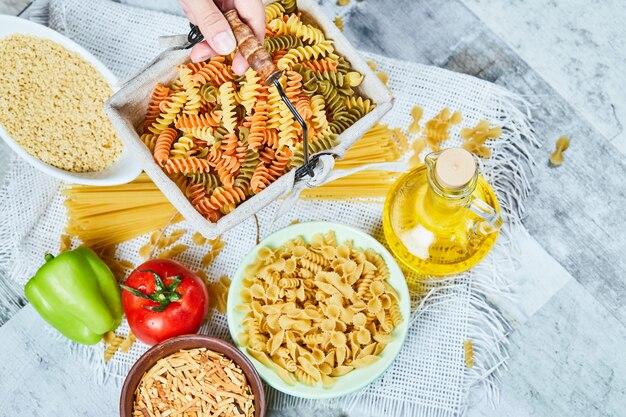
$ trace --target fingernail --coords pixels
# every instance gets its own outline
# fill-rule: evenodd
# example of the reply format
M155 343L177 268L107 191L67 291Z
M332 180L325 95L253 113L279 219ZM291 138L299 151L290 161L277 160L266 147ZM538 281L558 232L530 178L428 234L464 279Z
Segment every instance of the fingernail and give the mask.
M228 31L224 31L219 33L212 38L212 43L213 49L221 55L225 55L231 53L235 49L236 45L236 41L232 32Z

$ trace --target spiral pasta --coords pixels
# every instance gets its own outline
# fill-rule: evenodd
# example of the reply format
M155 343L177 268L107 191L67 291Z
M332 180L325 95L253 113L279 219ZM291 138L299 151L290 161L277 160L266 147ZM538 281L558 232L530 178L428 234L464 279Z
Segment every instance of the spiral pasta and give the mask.
M192 77L192 71L188 67L184 66L179 66L179 78L187 95L186 99L187 99L183 109L183 113L197 115L202 104L201 102L202 98L200 94L200 90L196 86L196 84Z
M193 157L188 158L180 159L168 159L164 165L164 169L167 174L181 173L186 175L192 173L202 172L206 172L210 171L211 167L208 161L206 160Z
M284 8L284 12L288 14L293 13L296 11L296 0L280 0L280 2Z
M217 86L232 80L234 78L234 74L229 66L225 64L225 57L221 56L217 56L212 58L208 61L196 65L198 69L193 75L192 77L194 81L200 84L204 84L210 82Z
M171 146L176 140L178 136L178 132L174 129L168 128L161 132L156 141L154 152L154 158L156 162L163 166L166 162L168 158Z
M281 3L278 2L267 5L265 8L265 10L266 22L268 23L272 20L276 18L280 18L284 15L285 9L284 7Z
M214 189L211 195L207 200L206 204L211 208L215 210L218 210L223 207L230 204L237 204L246 199L246 196L242 189L237 187L228 188L224 187L219 187Z
M346 130L350 126L360 119L366 112L364 107L355 106L350 108L345 111L338 112L333 120L329 125L329 130L335 134L339 134Z
M254 108L254 112L250 119L250 129L248 139L248 148L254 151L258 150L263 144L265 136L264 133L266 131L268 116L267 114L268 104L265 96L258 99Z
M193 206L212 223L235 209L237 205L263 190L291 169L304 164L302 128L283 101L274 85L264 85L259 75L252 68L239 77L232 72L232 55L216 56L206 61L178 66L176 79L168 85L158 84L150 97L142 127L141 140L152 153L155 160L183 192ZM357 90L363 79L362 74L353 70L348 61L334 52L333 41L326 38L323 32L297 11L295 0L281 0L266 6L266 47L276 65L285 72L280 81L287 96L308 127L309 151L311 155L335 147L338 143L338 136L375 107L373 102L358 94ZM312 270L318 270L314 259L304 258ZM286 298L295 300L296 295L292 289Z
M324 58L324 59L308 61L303 62L302 65L311 69L314 71L321 72L327 71L337 73L338 61L331 58Z
M241 166L238 174L234 182L234 186L246 191L246 195L251 193L251 180L254 173L259 162L259 153L251 149L247 149L245 159Z
M320 58L326 56L334 51L331 41L326 40L317 44L304 46L291 49L285 56L278 61L277 65L279 69L284 70L296 63L303 61Z
M148 130L150 126L154 123L159 116L161 111L160 109L160 105L165 99L169 97L170 88L162 84L157 84L154 90L150 99L143 124L144 132Z
M219 122L209 113L204 113L199 115L192 115L182 114L178 119L175 125L177 129L184 131L187 129L209 127L215 127L219 126Z
M297 47L302 46L302 42L297 36L293 35L279 35L281 36L270 37L265 40L264 46L267 51L271 54L281 50L288 50Z
M154 150L158 136L151 133L143 133L140 138L141 140L151 152L154 152Z
M204 83L200 88L200 94L203 99L207 104L210 103L216 103L218 94L217 89L213 84L209 83Z
M330 133L322 133L316 137L313 141L309 142L309 154L312 155L316 153L330 149L337 145L338 143L337 135ZM304 151L303 146L305 144L301 143L295 147L291 161L292 168L300 166L304 164Z
M258 82L262 79L257 76L255 71L250 68L246 71L245 76L245 81L243 82L239 91L239 96L241 99L241 104L245 109L247 114L251 113L253 107L255 103L260 90L262 86Z
M325 106L325 101L323 96L318 94L312 97L310 103L312 113L312 117L313 125L316 130L320 131L325 130L328 126L328 122L326 117Z
M235 108L235 102L233 84L230 82L222 84L219 88L219 98L221 103L222 109L222 123L225 128L232 134L235 130L237 121L234 110Z
M330 81L326 80L319 82L319 90L323 96L326 104L326 108L330 110L331 113L335 114L344 109L346 105L344 97L341 93L334 88Z
M190 135L185 135L178 138L173 144L169 154L169 157L173 159L188 158L195 154L196 151L195 146L193 139Z
M218 176L212 173L208 172L194 172L196 173L191 173L187 175L188 181L193 184L202 184L207 190L211 190L215 188L220 185L220 182Z
M164 101L163 104L167 104L163 110L160 105L161 112L159 116L149 128L151 132L157 135L164 131L167 128L175 121L185 104L187 99L187 95L185 91L180 91L174 94L168 101Z

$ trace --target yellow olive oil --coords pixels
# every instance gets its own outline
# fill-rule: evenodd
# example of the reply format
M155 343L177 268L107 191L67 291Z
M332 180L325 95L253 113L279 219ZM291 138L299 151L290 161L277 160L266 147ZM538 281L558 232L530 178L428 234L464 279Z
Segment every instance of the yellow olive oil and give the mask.
M440 185L431 169L426 165L422 165L401 176L392 187L386 199L383 214L383 224L385 237L392 252L399 261L411 270L424 275L442 276L464 272L474 266L487 255L496 241L501 220L499 220L499 206L494 191L484 179L476 172L472 181L458 189L450 190ZM480 203L479 209L493 210L491 219L497 224L489 223L472 208L475 202Z

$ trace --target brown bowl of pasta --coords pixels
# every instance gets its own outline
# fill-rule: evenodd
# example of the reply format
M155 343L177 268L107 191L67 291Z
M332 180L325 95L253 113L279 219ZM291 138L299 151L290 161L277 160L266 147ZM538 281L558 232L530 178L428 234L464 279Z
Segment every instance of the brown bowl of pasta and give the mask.
M204 335L193 334L176 337L157 344L140 357L131 369L123 384L120 400L120 417L142 416L154 416L169 412L173 414L185 412L194 412L198 415L213 415L218 416L241 415L248 417L264 417L266 408L264 388L259 375L250 361L242 352L226 341Z

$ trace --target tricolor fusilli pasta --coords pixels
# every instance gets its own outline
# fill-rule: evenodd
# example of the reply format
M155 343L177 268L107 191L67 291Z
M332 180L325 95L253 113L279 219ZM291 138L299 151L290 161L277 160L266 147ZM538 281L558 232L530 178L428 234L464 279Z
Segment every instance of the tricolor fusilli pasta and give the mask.
M302 129L281 99L274 85L266 86L254 70L250 69L240 77L232 72L232 55L215 57L203 62L179 65L177 79L169 85L158 84L150 98L143 125L142 141L154 155L154 159L181 189L194 207L211 222L215 222L245 200L266 188L289 170L303 165ZM335 53L332 40L326 38L322 31L296 11L296 0L281 0L266 6L266 33L265 46L275 63L284 73L281 82L286 94L309 127L309 155L338 146L338 136L375 107L373 102L355 93L364 76L352 69L348 61ZM284 363L295 371L303 365ZM315 263L305 257L303 262Z

